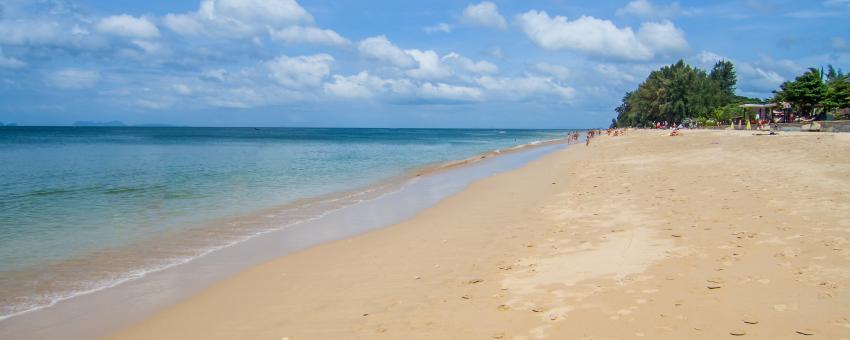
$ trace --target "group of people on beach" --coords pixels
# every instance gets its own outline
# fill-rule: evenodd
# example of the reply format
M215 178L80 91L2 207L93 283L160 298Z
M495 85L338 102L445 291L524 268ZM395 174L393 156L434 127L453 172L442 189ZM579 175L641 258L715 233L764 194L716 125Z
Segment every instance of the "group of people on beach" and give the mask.
M579 138L579 132L577 131L570 131L567 135L567 142L568 144L577 143Z
M613 137L619 136L623 136L625 133L625 129L618 129L610 128L606 130L608 136L615 136Z
M596 129L586 130L586 146L589 146L590 142L594 137L602 134L604 130ZM580 135L578 131L570 131L567 135L566 139L568 144L578 143ZM625 134L625 129L607 129L606 132L608 136L621 136Z

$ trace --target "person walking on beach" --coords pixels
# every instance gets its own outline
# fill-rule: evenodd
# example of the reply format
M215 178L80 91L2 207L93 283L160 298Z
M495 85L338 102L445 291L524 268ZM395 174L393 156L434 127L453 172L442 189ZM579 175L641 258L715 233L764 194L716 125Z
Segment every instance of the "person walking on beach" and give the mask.
M593 137L593 135L592 131L588 131L586 135L586 146L589 146L590 142Z

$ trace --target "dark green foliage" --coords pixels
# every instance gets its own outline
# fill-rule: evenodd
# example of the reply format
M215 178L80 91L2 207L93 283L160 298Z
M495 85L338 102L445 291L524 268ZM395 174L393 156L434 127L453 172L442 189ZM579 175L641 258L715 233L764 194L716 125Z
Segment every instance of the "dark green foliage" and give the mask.
M780 86L780 90L775 92L775 101L790 102L798 111L804 114L813 114L816 106L821 104L826 97L827 85L823 80L824 77L823 72L814 68L810 68L807 72L802 75L797 77L794 81L789 81L784 83Z
M830 64L826 75L827 81L827 89L824 97L823 106L829 110L841 109L850 107L850 75L845 75L840 69L836 71Z
M685 118L712 118L716 108L738 101L734 93L737 82L736 75L733 64L727 61L721 61L715 64L710 73L690 66L681 60L676 63L652 72L646 80L634 91L627 93L624 97L620 106L614 110L619 114L616 120L617 126L649 126L658 121L680 122Z

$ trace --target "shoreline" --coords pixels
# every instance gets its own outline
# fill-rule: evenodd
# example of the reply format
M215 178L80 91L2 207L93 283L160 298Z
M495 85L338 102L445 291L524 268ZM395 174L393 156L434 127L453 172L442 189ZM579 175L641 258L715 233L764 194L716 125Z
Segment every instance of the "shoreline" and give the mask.
M391 226L306 249L254 266L111 336L117 339L177 337L228 338L511 338L718 338L744 334L761 338L838 338L850 336L850 313L842 296L850 292L850 276L845 268L850 259L849 194L850 160L833 157L850 150L850 138L826 134L789 134L772 138L716 131L685 131L682 137L670 137L663 131L630 131L624 137L597 137L589 147L568 148L543 156L518 169L484 178L416 215ZM776 148L792 140L797 149ZM780 165L784 172L759 174Z
M157 275L162 272L178 270L182 266L191 266L193 262L204 258L232 247L237 247L254 239L261 238L267 234L280 233L289 228L303 224L309 224L337 211L347 209L365 202L377 200L388 194L394 194L415 182L436 176L451 176L452 172L462 171L467 168L476 167L483 160L495 159L490 156L499 155L499 150L495 150L472 157L456 161L442 162L427 166L408 170L402 175L383 180L367 187L349 191L341 192L303 200L280 207L262 210L251 215L257 217L279 214L281 209L296 206L330 204L344 201L331 209L324 209L314 216L294 221L283 226L279 226L251 233L225 244L205 249L202 253L188 257L155 269L146 271L139 275L113 282L107 285L55 300L50 304L15 314L0 320L0 334L4 334L4 328L8 328L9 334L14 334L16 319L22 318L30 320L39 318L35 315L63 304L74 304L75 299L84 299L91 295L95 295L115 289L121 289L123 285L130 285L137 281L144 281L148 276ZM536 152L532 150L559 145L560 140L553 140L517 145L510 150ZM246 219L245 215L234 219ZM358 198L350 201L351 196ZM214 280L202 286L214 283ZM359 197L364 195L369 197Z

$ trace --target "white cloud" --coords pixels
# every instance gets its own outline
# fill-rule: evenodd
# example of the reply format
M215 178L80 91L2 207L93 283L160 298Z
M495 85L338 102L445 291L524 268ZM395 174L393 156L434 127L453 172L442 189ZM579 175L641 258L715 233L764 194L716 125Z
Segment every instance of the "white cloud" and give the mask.
M332 56L325 54L315 54L317 55L306 56L290 57L283 55L275 59L264 63L267 69L270 77L285 87L295 89L320 86L325 78L330 74L330 68L334 60Z
M187 96L192 94L193 93L192 89L188 86L184 84L175 84L173 87L175 91L176 92L181 95Z
M200 22L190 15L178 14L173 14L169 13L164 16L163 23L166 27L179 34L189 36L194 36L201 35L204 31L204 27L200 23Z
M415 86L409 80L401 79L383 79L379 77L371 75L365 70L355 75L349 76L333 75L333 81L325 84L324 89L328 93L338 97L350 99L359 99L372 98L376 96L384 94L397 95L406 95L412 92Z
M453 52L441 57L441 62L445 63L457 69L476 74L489 74L498 73L499 69L496 65L486 61L474 61L470 59Z
M385 36L377 36L362 40L358 45L358 49L363 56L385 62L395 67L405 69L408 76L419 79L442 79L461 73L486 74L498 72L498 66L486 61L474 61L453 52L441 57L438 53L432 50L425 50L411 49L403 50L390 42Z
M768 93L778 88L786 79L775 71L756 66L744 62L740 62L735 64L737 71L740 76L741 90L746 92L763 93Z
M678 2L673 2L668 5L656 5L647 0L633 0L623 7L617 10L616 13L619 16L634 16L645 19L662 18L673 18L680 15L684 15L688 16L698 14L699 10L695 9L682 9Z
M502 30L507 30L507 22L503 16L499 12L497 6L493 3L488 1L484 1L474 5L469 5L465 8L461 19L464 23Z
M291 43L307 43L328 45L335 46L343 46L350 45L350 41L344 38L334 31L329 29L322 29L314 27L292 26L279 30L269 29L270 38Z
M631 74L622 70L615 65L607 64L598 64L594 67L594 71L606 78L610 82L615 84L634 83L638 82L638 78Z
M522 77L499 77L484 76L476 79L476 83L488 92L489 97L499 100L526 100L553 97L560 102L569 102L573 100L575 96L575 89L569 86L556 82L550 77L546 77L527 75Z
M157 27L150 21L146 18L142 17L137 18L126 14L111 16L99 20L95 26L96 30L102 33L119 36L133 38L147 38L147 39L159 37L160 33Z
M449 70L441 65L440 58L436 52L431 50L423 51L413 49L403 51L408 55L414 59L417 63L418 67L407 71L408 75L415 78L430 79L434 79L447 77L452 74Z
M544 11L531 10L518 16L518 22L526 35L540 47L550 50L568 49L601 56L630 60L649 60L659 55L684 51L689 49L683 32L667 21L658 23L644 23L636 35L630 27L619 28L610 21L584 16L569 22L566 17L560 16L551 17Z
M707 51L702 51L696 55L695 58L700 64L704 66L709 65L713 65L722 60L727 60L729 59L713 52Z
M450 33L452 29L450 25L446 23L440 23L433 26L428 26L423 29L426 33L436 33L440 32L445 33Z
M684 32L668 21L662 22L652 22L642 23L637 35L638 40L652 50L657 54L664 54L682 52L688 51L689 47Z
M565 67L560 65L556 65L540 62L534 64L534 69L541 73L552 77L559 80L565 80L569 77L571 73L569 69Z
M363 55L370 58L389 63L397 67L406 68L412 67L416 65L416 61L409 55L407 53L390 42L384 35L367 38L359 42L358 47L359 52Z
M197 11L181 14L168 14L162 19L168 28L179 34L190 36L202 34L242 37L254 35L272 28L281 28L293 25L313 22L313 17L294 0L202 0Z
M422 85L420 90L422 99L432 100L458 102L471 102L480 101L482 98L482 91L477 88L465 86L452 85L443 83L439 83L433 84L429 82Z
M2 49L0 49L0 68L22 68L27 66L26 63L18 59L11 57L6 57L3 53Z
M47 81L49 85L60 88L73 89L78 89L89 88L95 85L100 80L100 75L97 71L77 69L75 68L68 68L50 73L47 77Z
M134 40L130 42L148 54L154 54L162 52L165 49L163 45L159 43L141 40Z

